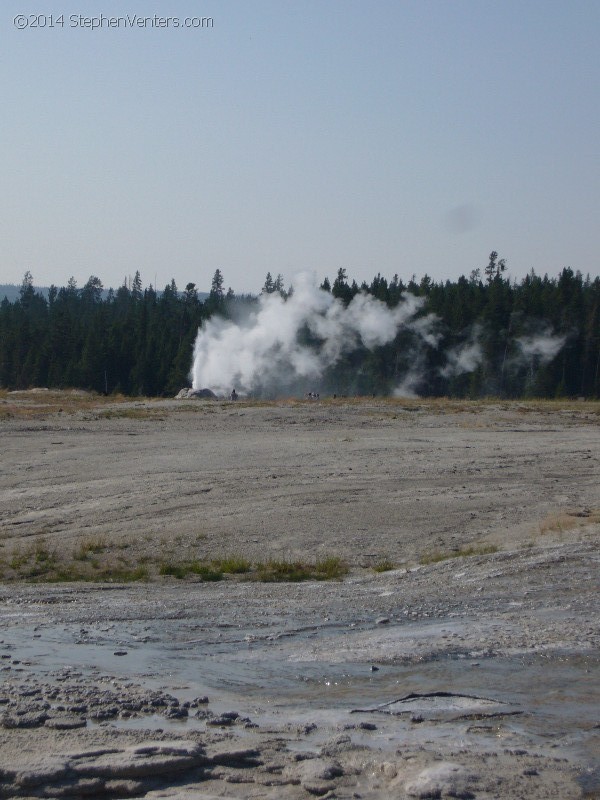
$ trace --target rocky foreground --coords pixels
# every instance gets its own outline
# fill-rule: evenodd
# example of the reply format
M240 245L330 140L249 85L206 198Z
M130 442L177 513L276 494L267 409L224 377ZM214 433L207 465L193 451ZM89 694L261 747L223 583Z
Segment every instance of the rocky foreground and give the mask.
M285 585L188 583L156 587L5 587L1 595L3 684L0 693L0 797L154 797L307 798L311 796L345 798L560 798L597 797L600 784L596 753L600 741L597 713L598 644L596 575L598 546L593 540L532 548L522 552L469 557L379 575L355 574L340 583Z

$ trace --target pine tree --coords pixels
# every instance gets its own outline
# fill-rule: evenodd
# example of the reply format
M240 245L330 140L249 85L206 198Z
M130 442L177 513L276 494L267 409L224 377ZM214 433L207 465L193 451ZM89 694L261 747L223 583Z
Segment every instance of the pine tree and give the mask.
M140 273L139 271L136 271L131 288L131 295L134 301L141 301L143 292L142 289L142 283Z
M265 282L262 288L262 293L267 294L272 294L275 290L274 282L270 272L267 272Z
M337 275L332 287L332 295L341 300L346 305L349 303L353 296L352 288L348 284L346 270L343 268L339 268Z
M495 250L490 253L488 264L484 270L488 284L491 284L495 279L500 278L502 273L506 270L506 260L502 259L498 260L498 254Z

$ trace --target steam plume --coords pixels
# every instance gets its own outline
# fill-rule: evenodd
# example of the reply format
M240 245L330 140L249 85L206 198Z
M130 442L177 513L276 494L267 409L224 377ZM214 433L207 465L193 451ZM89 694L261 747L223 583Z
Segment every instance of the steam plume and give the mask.
M191 378L194 389L209 388L220 394L229 392L234 386L243 392L250 392L258 387L283 385L297 378L318 379L328 367L336 363L344 353L361 346L371 349L392 341L401 328L409 327L426 341L436 342L426 318L417 320L415 316L422 304L422 299L408 293L394 309L369 295L361 293L356 295L347 307L328 292L318 288L312 275L302 274L295 278L293 294L285 301L278 293L260 295L258 309L250 312L243 321L233 321L214 316L202 325L196 338Z
M472 372L479 366L483 359L483 353L481 345L479 342L482 333L480 325L474 325L470 332L468 340L460 346L453 348L447 351L446 356L447 364L439 370L442 377L448 378Z
M417 315L425 300L409 293L404 294L400 303L392 309L366 292L357 294L347 306L328 292L319 289L313 276L303 273L295 278L293 293L286 300L277 293L262 294L242 319L234 320L213 316L199 329L194 348L193 364L190 375L194 390L208 388L218 394L228 394L234 386L242 394L258 391L270 393L288 389L302 378L317 384L327 369L337 363L345 354L362 347L371 350L393 341L401 330L411 334L404 339L401 360L403 368L393 392L395 396L416 397L420 388L427 385L428 365L428 348L437 350L441 336L439 320L435 315ZM536 332L513 339L512 353L502 362L502 372L516 373L526 367L532 375L534 369L551 361L565 344L567 336L554 336L550 328L541 326L534 320L526 320L528 329ZM474 324L463 343L444 352L445 364L436 368L439 376L446 379L472 372L480 366L486 367L483 345L488 334L480 324Z
M542 334L522 337L516 340L521 350L523 357L529 360L533 360L537 357L542 365L551 361L555 357L565 344L567 337L552 335L550 329L546 329Z

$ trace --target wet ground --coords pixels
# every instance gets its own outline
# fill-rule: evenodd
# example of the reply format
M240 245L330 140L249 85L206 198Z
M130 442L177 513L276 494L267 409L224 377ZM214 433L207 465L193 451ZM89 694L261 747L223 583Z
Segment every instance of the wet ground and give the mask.
M481 587L472 614L459 612L461 585L452 599L444 595L449 581L464 574L465 563L451 561L407 571L350 577L340 584L322 583L296 585L198 584L144 587L73 587L5 589L0 605L2 633L0 668L10 711L37 691L47 700L51 726L67 712L93 736L212 737L221 723L237 743L260 748L261 739L276 736L288 759L320 759L336 736L365 762L396 763L399 754L461 755L462 762L494 756L546 776L539 793L567 774L573 784L560 783L563 797L595 796L600 787L597 769L599 664L596 626L579 616L579 608L593 609L594 583L589 580L591 545L566 544L541 550L531 548L516 561L529 574L527 587L506 598L503 587L517 564L503 553L476 557L468 563L468 580ZM568 600L555 597L557 585L566 573L573 577L580 576ZM97 714L93 692L110 690L110 718ZM385 797L387 792L363 787L364 797ZM412 612L404 613L408 585ZM536 796L512 794L506 784L504 797ZM225 718L233 711L234 725Z
M468 748L481 748L489 736L509 746L528 746L547 753L556 748L582 758L591 758L600 741L597 731L600 668L597 654L563 651L490 657L444 654L407 664L334 663L298 660L297 641L324 642L335 651L335 638L348 634L344 627L321 626L302 633L291 620L265 637L258 629L230 630L215 637L214 633L189 640L189 625L170 620L161 624L122 625L117 637L115 627L31 625L24 622L4 629L0 653L5 677L53 682L74 675L91 684L99 676L117 676L141 686L168 692L183 702L199 696L209 695L211 709L217 713L234 708L260 724L290 719L341 726L375 718L386 745L429 741L433 735L429 725L417 727L415 722L440 723L464 719L460 738ZM403 625L406 636L437 637L452 624L419 623ZM165 718L158 716L153 720L141 716L113 721L115 727L165 728ZM191 727L204 728L206 723L193 717L168 723L180 733ZM442 724L433 738L455 740L456 730L445 732ZM282 637L294 642L292 649L280 643ZM473 723L479 713L487 722Z

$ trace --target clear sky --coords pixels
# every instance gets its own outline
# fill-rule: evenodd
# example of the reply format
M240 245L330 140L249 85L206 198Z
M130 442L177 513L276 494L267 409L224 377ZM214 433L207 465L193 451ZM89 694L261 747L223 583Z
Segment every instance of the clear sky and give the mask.
M93 274L112 287L139 269L144 285L193 282L206 291L217 266L236 292L258 292L268 271L289 281L295 272L309 269L332 279L340 266L360 282L377 274L455 279L485 264L492 249L508 260L509 276L520 278L532 268L555 277L565 265L597 276L600 215L600 6L599 0L376 0L224 0L220 2L47 0L4 2L0 11L0 132L0 283L18 283L29 269L36 285L63 284L73 275L81 286ZM84 27L78 18L78 16L178 16L183 27ZM186 17L213 17L214 27L186 28ZM20 31L12 21L23 13L29 26ZM49 14L64 19L50 28Z

